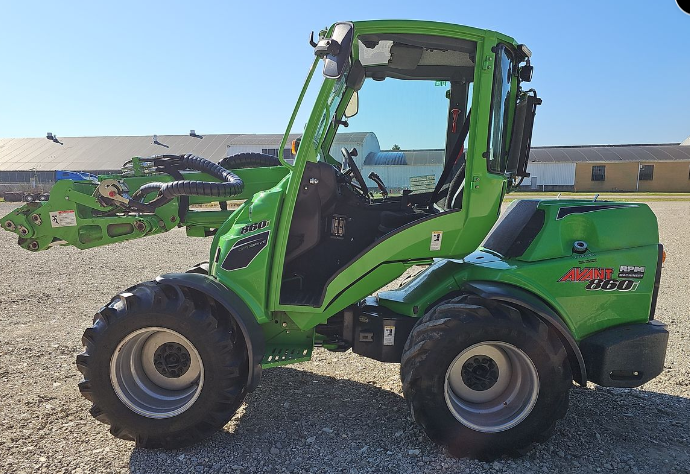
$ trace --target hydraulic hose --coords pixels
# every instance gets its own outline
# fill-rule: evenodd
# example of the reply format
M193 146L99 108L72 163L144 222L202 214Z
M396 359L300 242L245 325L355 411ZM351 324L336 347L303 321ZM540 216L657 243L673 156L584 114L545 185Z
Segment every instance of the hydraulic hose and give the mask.
M244 153L240 153L223 158L219 161L219 165L227 169L235 169L250 168L265 167L280 166L281 164L280 160L274 156L261 153L249 152Z
M215 182L184 180L178 180L166 183L158 182L147 183L139 188L132 196L134 207L138 203L149 209L155 209L171 201L178 196L200 196L221 198L228 198L242 193L245 184L237 175L221 166L203 158L190 154L184 155L159 155L152 158L154 166L160 171L190 169L206 173L222 181ZM147 194L158 190L158 195L150 202L144 204L143 199Z

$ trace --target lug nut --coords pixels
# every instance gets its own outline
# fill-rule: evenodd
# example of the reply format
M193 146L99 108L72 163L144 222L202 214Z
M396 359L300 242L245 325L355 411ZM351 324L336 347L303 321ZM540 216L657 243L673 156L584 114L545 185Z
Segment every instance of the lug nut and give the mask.
M8 230L10 231L14 231L16 228L15 224L11 221L9 220L4 223L4 227Z
M19 233L24 236L28 235L29 234L29 230L25 227L23 226L19 226L18 229Z
M29 250L36 251L39 249L39 245L37 241L31 241L28 246Z
M40 226L42 224L42 220L39 214L33 214L31 217L32 220L35 224Z

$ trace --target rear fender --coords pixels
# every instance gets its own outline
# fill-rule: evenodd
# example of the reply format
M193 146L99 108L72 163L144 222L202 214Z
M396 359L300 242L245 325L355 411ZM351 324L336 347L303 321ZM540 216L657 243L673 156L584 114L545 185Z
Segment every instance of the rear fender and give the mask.
M483 281L465 282L461 288L462 292L475 294L486 299L500 301L523 307L533 312L556 332L565 347L571 367L574 380L581 386L586 386L587 376L585 362L579 347L567 327L558 314L539 298L529 292L515 286L503 283Z
M247 385L248 392L254 390L260 381L262 371L261 362L265 352L265 342L262 330L254 315L242 299L231 290L220 283L214 278L200 273L171 273L158 276L155 280L160 283L181 287L187 287L204 294L224 307L235 319L242 332L248 350L249 370Z

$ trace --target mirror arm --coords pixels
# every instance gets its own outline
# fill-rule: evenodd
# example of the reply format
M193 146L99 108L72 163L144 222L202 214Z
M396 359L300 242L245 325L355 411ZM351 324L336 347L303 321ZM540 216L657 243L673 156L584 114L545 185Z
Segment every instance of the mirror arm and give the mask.
M340 53L341 46L339 42L331 38L321 38L317 44L314 40L314 34L312 30L309 43L314 49L314 55L321 59L329 55L336 56Z
M341 125L348 128L349 124L347 120L338 120L335 115L332 120L332 123L335 125Z

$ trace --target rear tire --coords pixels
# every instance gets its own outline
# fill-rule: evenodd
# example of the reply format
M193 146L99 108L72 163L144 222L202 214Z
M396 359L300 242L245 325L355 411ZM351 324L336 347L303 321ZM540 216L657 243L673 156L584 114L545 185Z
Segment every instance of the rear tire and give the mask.
M93 403L90 413L98 420L110 425L110 433L119 438L136 441L137 446L149 448L175 448L192 444L211 435L226 424L239 408L245 396L248 373L248 357L243 335L234 320L201 294L185 288L154 282L146 282L135 286L117 296L94 316L94 325L86 330L82 339L86 351L77 356L77 365L85 379L78 385L82 395Z
M567 410L572 377L565 350L557 335L543 322L527 310L472 295L462 295L436 306L419 321L408 338L401 361L403 392L415 420L433 441L445 446L453 456L490 460L505 454L516 456L526 453L532 443L544 441L549 438L558 419L563 417Z

